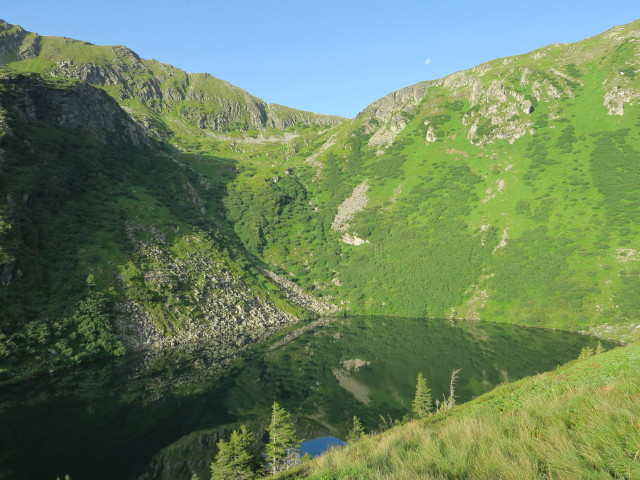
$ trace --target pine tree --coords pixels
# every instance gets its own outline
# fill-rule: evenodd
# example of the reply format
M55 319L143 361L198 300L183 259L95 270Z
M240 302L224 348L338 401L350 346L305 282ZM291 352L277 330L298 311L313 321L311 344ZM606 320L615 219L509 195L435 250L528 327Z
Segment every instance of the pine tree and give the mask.
M605 350L603 346L600 341L598 341L597 346L595 350L595 354L600 354L604 352Z
M421 371L418 375L417 379L415 395L412 405L412 411L414 418L420 419L428 416L431 414L432 404L431 392Z
M353 416L353 426L347 437L347 441L350 443L359 440L365 436L365 432L360 420L357 416Z
M268 467L273 474L284 471L293 466L299 461L298 449L301 443L297 436L295 429L289 414L275 401L272 408L272 417L269 429L269 442L266 446L266 458Z
M252 434L245 425L242 425L239 430L233 430L229 441L221 440L217 443L218 451L215 461L211 463L211 480L250 480L256 478L254 457L251 451L251 446L254 439Z
M590 357L594 355L594 349L588 346L584 346L586 347L583 347L578 357L579 361Z

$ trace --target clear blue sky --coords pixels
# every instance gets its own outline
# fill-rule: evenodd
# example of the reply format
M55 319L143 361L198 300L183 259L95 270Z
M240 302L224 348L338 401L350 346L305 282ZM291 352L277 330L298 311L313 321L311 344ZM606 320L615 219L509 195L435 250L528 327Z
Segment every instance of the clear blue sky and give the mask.
M144 58L154 58L191 72L207 72L243 88L266 101L306 110L353 117L369 103L397 89L425 80L438 78L492 59L526 52L551 43L572 42L597 34L613 26L630 22L640 17L640 2L636 0L569 0L495 1L369 0L279 1L155 0L111 0L103 2L80 0L3 1L0 18L40 34L71 37L99 44L120 44L128 46Z

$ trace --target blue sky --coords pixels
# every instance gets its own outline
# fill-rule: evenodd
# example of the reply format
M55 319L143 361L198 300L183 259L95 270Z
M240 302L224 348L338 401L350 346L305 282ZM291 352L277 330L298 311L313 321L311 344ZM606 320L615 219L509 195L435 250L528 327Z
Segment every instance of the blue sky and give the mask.
M99 44L120 44L128 46L144 58L154 58L191 72L207 72L232 83L267 101L301 109L353 117L369 103L397 89L425 80L438 78L492 59L526 52L551 43L572 42L597 34L611 27L640 18L640 5L637 0L577 1L573 0L501 1L384 1L371 0L277 1L155 0L111 0L107 2L29 0L6 2L0 10L0 18L40 34L71 37Z

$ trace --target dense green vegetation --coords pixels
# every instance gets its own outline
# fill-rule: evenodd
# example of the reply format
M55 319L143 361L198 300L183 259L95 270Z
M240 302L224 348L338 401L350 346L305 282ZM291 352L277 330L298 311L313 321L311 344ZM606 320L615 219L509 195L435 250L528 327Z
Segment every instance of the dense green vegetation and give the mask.
M77 78L92 83L126 108L116 128L106 133L97 128L70 128L61 117L39 120L16 113L16 85L2 89L3 175L0 181L0 259L3 313L0 337L1 374L6 381L102 355L122 354L124 337L114 335L114 325L123 315L152 323L165 339L211 324L213 304L221 312L247 311L264 300L286 312L301 315L254 267L258 265L289 277L311 294L329 300L348 313L469 318L578 330L627 341L637 338L640 278L638 170L639 148L637 89L637 22L620 28L617 33L493 62L442 80L410 87L406 102L389 95L368 107L352 122L265 104L240 89L207 75L189 75L173 67L140 59L131 50L34 35L3 22L1 40L21 46L2 59L5 78L19 78L23 72L43 74L49 88L71 93ZM135 120L149 144L128 144L123 140L134 128L123 119ZM343 205L362 184L367 187L356 208ZM342 208L351 211L338 229L334 219Z
M380 119L373 104L349 125L336 128L322 137L330 146L314 158L322 164L313 168L305 159L319 151L317 143L277 162L296 176L281 184L272 182L273 170L257 160L245 165L231 184L224 202L239 236L251 251L316 295L327 297L351 312L361 314L465 317L587 331L629 341L638 336L638 273L639 163L638 108L631 99L618 114L606 101L620 85L637 92L637 77L624 72L635 69L634 44L622 40L637 30L637 23L620 28L620 39L596 37L569 47L548 47L538 57L530 54L485 64L479 72L462 72L450 86L434 85L416 104L385 105L392 112ZM350 219L348 231L367 241L355 246L341 242L344 232L330 229L339 206L365 179L368 183L367 204ZM401 118L406 125L382 148L371 140ZM283 211L279 206L277 198L298 199ZM472 104L469 95L472 87L480 92ZM432 128L436 139L424 140ZM504 96L494 85L503 86Z
M636 371L640 359L640 346L634 345L572 362L551 372L499 387L473 401L442 413L395 428L382 434L363 439L319 458L277 478L305 478L321 480L354 479L467 478L474 479L497 478L637 478L640 474L640 434L638 430L640 381Z
M3 158L0 191L7 203L1 211L2 240L0 254L8 280L0 289L0 380L13 382L43 371L105 356L124 355L125 347L114 326L125 302L134 302L166 336L182 332L185 321L205 322L208 314L204 290L210 295L229 286L228 274L244 293L244 302L259 298L270 299L286 311L299 315L301 311L287 304L276 289L259 276L225 218L221 204L225 179L204 178L177 158L181 156L169 147L132 145L116 134L61 126L45 115L59 107L52 102L56 95L74 95L73 83L40 83L24 77L8 75L0 88L5 125L9 132L0 139ZM38 121L26 121L17 104L20 95L30 99L41 111Z

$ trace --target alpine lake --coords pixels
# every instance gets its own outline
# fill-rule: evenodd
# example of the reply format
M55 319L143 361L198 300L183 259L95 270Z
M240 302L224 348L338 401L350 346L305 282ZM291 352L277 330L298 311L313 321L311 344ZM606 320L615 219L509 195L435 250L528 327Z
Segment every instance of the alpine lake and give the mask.
M322 451L323 438L345 439L354 415L359 417L368 432L378 431L409 412L418 372L423 372L435 400L448 396L451 372L461 368L455 389L457 403L465 402L503 383L548 370L577 357L584 346L596 347L598 340L574 333L481 322L375 317L348 317L317 320L278 334L268 341L254 346L240 346L222 353L205 344L90 364L35 379L0 390L0 480L54 480L67 474L73 479L156 479L189 480L194 472L203 480L209 478L209 463L215 459L215 444L243 422L259 437L266 441L272 403L277 401L292 414L299 434L312 454Z

